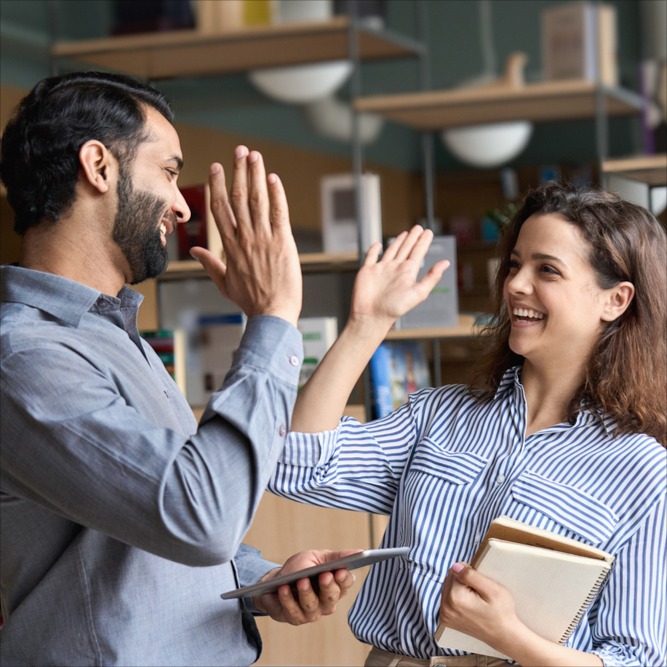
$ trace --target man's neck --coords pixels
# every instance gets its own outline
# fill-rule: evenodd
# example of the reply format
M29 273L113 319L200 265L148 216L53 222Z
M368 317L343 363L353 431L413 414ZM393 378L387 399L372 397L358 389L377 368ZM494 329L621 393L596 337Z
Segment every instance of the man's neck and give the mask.
M56 222L45 222L28 230L23 239L21 255L19 262L20 266L61 276L88 286L106 294L115 296L122 288L125 282L125 277L118 267L120 251L109 243L103 244L79 225L69 219Z

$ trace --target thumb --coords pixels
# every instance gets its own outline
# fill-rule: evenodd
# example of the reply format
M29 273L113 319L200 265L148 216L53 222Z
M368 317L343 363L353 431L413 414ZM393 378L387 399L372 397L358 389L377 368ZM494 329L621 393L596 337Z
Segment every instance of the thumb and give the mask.
M473 590L484 600L488 600L494 591L497 585L492 580L478 572L468 564L463 562L457 562L452 565L451 570L455 580Z
M227 269L226 264L218 257L208 249L196 246L190 249L190 254L195 260L199 261L202 266L211 279L216 285L223 295L227 295L226 288L226 284L225 280Z

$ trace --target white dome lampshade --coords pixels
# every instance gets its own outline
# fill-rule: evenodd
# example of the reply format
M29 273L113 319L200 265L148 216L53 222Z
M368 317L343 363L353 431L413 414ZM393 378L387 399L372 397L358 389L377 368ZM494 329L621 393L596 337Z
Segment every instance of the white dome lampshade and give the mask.
M332 96L327 96L303 106L303 111L313 129L326 138L346 142L351 141L353 133L353 112L350 104L339 100ZM358 118L358 139L362 145L373 142L378 136L383 126L383 118L377 114L367 113L359 113Z
M352 63L346 60L303 65L261 69L251 71L248 76L252 83L262 92L275 100L291 104L306 104L333 94L347 79L352 71Z
M526 121L514 121L508 122L451 128L443 131L441 136L446 147L460 160L466 164L480 168L491 168L499 166L509 161L521 153L527 145L533 130L533 123Z

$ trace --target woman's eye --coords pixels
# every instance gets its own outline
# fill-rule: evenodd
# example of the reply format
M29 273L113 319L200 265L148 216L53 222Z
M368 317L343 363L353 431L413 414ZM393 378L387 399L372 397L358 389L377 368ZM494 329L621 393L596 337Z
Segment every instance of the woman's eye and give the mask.
M559 273L555 268L548 265L542 265L541 270L545 273L553 275L559 275Z

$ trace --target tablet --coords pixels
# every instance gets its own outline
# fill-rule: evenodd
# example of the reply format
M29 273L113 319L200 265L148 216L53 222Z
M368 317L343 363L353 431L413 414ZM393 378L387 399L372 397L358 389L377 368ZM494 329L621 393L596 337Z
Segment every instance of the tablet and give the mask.
M395 548L369 549L318 565L307 568L288 574L277 576L269 580L226 592L220 595L224 599L228 599L244 597L252 597L257 595L275 591L281 584L293 584L304 578L311 578L311 582L315 590L317 590L317 577L320 573L344 569L352 570L384 560L405 555L409 552L409 547L398 547Z

